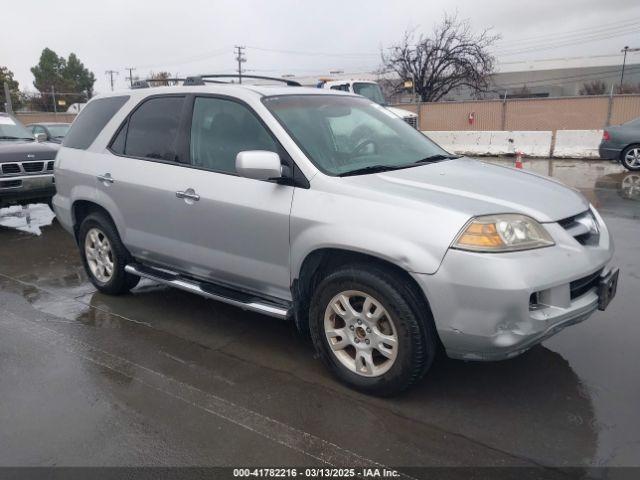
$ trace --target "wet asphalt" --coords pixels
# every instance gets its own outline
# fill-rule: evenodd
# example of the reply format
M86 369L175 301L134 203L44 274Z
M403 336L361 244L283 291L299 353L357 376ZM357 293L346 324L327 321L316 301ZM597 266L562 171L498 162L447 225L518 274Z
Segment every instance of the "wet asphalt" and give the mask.
M144 281L129 296L109 297L96 292L83 271L75 244L45 205L0 210L0 466L104 465L215 466L263 465L512 466L603 466L640 465L640 181L640 173L629 173L610 161L525 161L525 168L556 178L581 190L603 215L616 241L615 264L622 268L618 293L608 310L562 332L514 360L480 364L439 358L423 381L404 395L391 399L367 397L337 384L314 356L313 349L290 324ZM492 159L507 165L511 160Z

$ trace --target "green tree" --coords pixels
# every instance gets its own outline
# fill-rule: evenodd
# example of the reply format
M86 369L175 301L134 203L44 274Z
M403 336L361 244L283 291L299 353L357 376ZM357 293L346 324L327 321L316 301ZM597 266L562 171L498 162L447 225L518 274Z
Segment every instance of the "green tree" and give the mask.
M63 101L67 105L77 102L84 102L93 95L93 86L95 82L95 75L87 69L75 54L71 53L67 59L58 55L51 49L45 48L41 54L38 64L30 69L34 77L34 86L41 94L41 98L37 103L45 110L53 110L53 102L50 95L53 87L56 93L56 101Z
M19 83L14 79L13 72L4 66L0 66L0 108L4 108L6 100L4 90L4 82L8 83L9 90L13 108L15 110L19 109L22 105L22 95L19 89Z
M87 69L74 53L71 53L66 62L66 66L63 72L63 77L72 84L75 92L79 92L86 93L88 99L93 95L93 86L96 80L95 75Z

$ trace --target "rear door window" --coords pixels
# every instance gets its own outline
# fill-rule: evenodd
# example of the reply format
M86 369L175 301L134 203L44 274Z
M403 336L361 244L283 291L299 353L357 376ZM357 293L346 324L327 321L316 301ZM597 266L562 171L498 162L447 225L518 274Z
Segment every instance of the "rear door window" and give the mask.
M108 122L120 109L128 100L130 96L117 96L93 100L82 110L70 129L63 142L63 146L78 149L87 149L93 142Z
M124 140L124 154L129 156L170 161L179 161L178 155L177 140L182 110L184 105L185 97L181 96L169 96L149 99L139 106L129 118L126 134L126 139L121 139L119 133L115 143Z

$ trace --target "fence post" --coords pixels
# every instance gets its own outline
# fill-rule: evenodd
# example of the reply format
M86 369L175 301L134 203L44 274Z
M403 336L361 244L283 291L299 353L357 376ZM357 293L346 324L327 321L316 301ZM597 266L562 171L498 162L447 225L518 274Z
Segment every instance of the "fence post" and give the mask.
M501 130L504 131L506 130L506 108L507 90L505 90L504 97L503 95L501 122Z
M610 126L611 117L612 113L613 101L613 85L612 83L610 90L608 106L608 109L606 121L604 127L606 127Z

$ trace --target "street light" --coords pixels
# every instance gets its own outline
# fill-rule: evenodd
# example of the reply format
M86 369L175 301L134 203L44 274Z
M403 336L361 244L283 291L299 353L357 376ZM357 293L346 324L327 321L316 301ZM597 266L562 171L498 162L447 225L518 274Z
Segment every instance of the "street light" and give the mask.
M621 75L620 87L622 88L626 61L627 52L636 52L640 51L640 48L630 48L626 46L620 51L624 54L623 63Z

